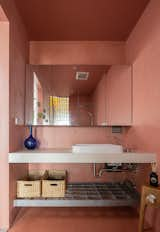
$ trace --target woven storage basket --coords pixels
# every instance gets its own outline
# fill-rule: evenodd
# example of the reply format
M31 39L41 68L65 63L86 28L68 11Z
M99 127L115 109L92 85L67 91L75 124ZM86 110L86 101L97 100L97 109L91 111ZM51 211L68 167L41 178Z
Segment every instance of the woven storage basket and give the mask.
M66 182L66 171L56 170L48 170L48 178L46 180L42 180L42 197L47 198L52 198L57 197L55 198L63 197L65 196Z
M17 198L33 198L40 197L41 195L41 179L46 178L47 173L43 171L37 170L35 171L30 171L29 176L25 178L22 180L18 180L17 183Z

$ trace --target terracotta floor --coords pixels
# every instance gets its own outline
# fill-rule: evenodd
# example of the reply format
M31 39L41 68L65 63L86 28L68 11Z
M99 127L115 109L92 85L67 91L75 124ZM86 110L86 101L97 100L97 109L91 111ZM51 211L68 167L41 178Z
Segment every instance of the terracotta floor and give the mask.
M9 232L98 232L102 231L109 232L137 232L138 216L134 210L130 208L77 208L79 209L73 208L30 208L26 209L22 209L15 222Z

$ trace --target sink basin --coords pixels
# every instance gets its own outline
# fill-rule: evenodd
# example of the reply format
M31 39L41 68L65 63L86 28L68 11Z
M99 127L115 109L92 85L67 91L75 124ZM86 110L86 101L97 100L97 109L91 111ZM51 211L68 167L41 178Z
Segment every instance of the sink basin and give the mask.
M72 152L75 153L123 153L123 147L121 145L109 144L76 144L72 146Z

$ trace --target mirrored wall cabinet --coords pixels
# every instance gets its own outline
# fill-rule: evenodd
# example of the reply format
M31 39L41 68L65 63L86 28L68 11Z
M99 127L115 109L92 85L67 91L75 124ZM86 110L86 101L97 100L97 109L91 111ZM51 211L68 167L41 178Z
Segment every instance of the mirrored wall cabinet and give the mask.
M26 102L25 111L26 125L30 124L35 125L67 126L106 126L121 125L119 126L131 125L132 121L132 77L131 66L125 65L115 65L111 66L103 65L27 65L26 84L26 97L25 104Z

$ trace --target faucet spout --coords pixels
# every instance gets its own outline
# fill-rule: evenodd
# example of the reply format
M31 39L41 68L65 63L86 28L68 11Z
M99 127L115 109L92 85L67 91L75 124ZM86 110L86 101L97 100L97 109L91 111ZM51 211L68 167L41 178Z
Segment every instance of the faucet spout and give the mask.
M104 172L107 172L107 169L103 168L104 169L100 169L98 175L100 178L102 176Z

